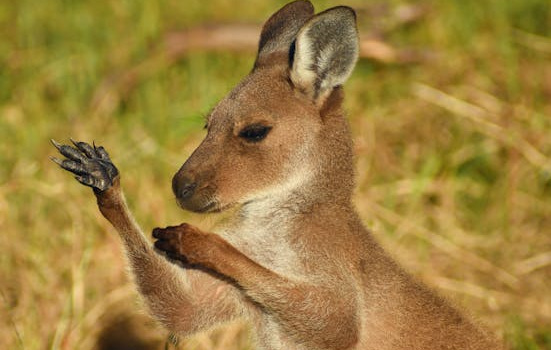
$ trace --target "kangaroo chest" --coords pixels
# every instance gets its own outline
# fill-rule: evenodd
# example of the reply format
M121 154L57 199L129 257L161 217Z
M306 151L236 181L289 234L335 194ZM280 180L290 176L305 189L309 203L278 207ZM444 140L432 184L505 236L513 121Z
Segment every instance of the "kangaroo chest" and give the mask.
M276 212L262 217L248 217L219 231L218 234L233 246L246 256L260 265L278 274L290 278L302 276L303 267L300 256L301 247L299 242L293 239L291 232L293 227L292 222L289 217L285 217L285 214Z

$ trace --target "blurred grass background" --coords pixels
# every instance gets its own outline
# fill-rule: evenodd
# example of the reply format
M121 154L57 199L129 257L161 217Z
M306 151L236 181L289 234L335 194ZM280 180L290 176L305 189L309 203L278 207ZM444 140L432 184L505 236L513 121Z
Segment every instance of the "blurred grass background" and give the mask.
M192 216L176 208L170 188L170 178L202 138L203 115L251 69L255 53L191 52L177 60L166 60L157 54L167 32L204 23L262 22L286 1L220 0L205 1L43 0L0 1L0 233L0 349L158 349L162 348L211 349L250 349L245 325L237 324L187 340L175 341L143 314L125 270L118 238L98 212L92 194L54 166L47 158L55 153L48 139L66 140L71 137L105 145L121 172L123 185L132 209L146 232L155 227L189 220L206 227L217 219ZM551 20L551 4L548 0L422 1L413 3L427 12L417 23L395 27L385 14L402 8L404 1L372 2L349 0L344 3L359 9L359 29L396 47L419 50L425 58L413 64L387 64L362 59L346 87L346 104L356 144L358 180L356 202L361 215L387 249L409 270L473 314L514 349L551 349ZM344 2L314 1L318 11ZM140 74L119 81L132 67L140 67Z

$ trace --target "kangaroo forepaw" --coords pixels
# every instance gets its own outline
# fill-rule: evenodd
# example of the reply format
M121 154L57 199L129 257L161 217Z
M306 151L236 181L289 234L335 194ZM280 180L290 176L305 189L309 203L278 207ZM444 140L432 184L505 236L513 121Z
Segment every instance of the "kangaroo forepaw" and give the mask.
M178 226L171 226L164 228L155 228L152 233L152 235L156 240L154 244L155 248L165 254L171 259L180 261L184 263L188 262L182 250L186 233L190 230L191 226L185 223Z
M186 223L176 226L171 226L164 228L155 228L153 231L153 236L156 240L154 245L157 250L162 252L168 257L173 260L177 260L183 263L192 265L199 264L208 267L211 253L215 250L212 240L212 234L206 233L195 227Z
M51 142L66 159L51 158L54 162L64 169L74 174L76 179L84 185L91 187L96 191L103 192L112 186L115 179L118 177L119 173L117 169L110 159L108 154L102 146L91 145L87 143L71 140L74 146L64 145L60 144L53 140Z

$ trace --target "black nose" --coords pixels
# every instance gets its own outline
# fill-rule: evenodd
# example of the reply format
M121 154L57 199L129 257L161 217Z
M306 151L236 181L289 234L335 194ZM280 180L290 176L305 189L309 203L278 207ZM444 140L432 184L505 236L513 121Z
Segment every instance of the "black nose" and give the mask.
M176 175L173 179L172 186L173 192L178 199L184 200L189 198L193 195L196 188L197 184L187 179L179 179Z

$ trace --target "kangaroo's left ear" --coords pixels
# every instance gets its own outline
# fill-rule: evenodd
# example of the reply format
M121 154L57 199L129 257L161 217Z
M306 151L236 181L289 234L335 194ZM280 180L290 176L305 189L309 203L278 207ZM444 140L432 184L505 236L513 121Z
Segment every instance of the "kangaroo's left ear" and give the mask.
M357 61L359 49L355 11L348 7L338 6L327 10L316 15L303 25L298 34L295 44L295 50L290 74L293 84L308 95L316 102L320 102L336 87L343 84L349 77Z

